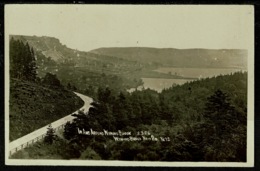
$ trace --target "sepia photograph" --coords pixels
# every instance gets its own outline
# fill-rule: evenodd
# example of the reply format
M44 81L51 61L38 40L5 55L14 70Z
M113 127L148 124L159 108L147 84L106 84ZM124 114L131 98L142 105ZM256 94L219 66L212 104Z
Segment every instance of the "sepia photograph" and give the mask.
M174 167L179 166L206 167L254 167L254 7L250 5L105 5L47 4L5 4L5 157L7 165L49 165L72 166L159 166Z

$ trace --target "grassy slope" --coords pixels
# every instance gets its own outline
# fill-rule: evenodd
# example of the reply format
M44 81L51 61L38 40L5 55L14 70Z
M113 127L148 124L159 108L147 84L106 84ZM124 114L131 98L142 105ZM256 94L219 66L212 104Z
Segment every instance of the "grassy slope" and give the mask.
M83 105L83 101L77 96L73 93L65 90L57 90L51 89L34 83L18 80L13 78L10 83L10 133L9 137L10 141L12 141L46 125L67 115L81 107Z

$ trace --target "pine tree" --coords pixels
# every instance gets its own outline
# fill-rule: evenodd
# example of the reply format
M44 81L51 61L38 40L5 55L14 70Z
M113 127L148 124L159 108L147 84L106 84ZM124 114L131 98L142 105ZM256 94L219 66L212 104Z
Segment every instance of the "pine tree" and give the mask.
M231 128L236 120L234 112L234 108L230 103L230 98L227 96L228 95L220 90L216 90L214 94L207 99L206 108L205 107L204 117L209 123L213 123L214 126L216 130L217 135L220 136L229 131L231 131Z
M33 48L31 48L30 51L31 56L30 54L31 59L29 64L30 72L30 80L32 81L36 81L37 72L36 69L37 71L36 61L35 54Z
M239 146L241 146L243 150L244 145L240 145L239 140L242 140L241 136L243 135L241 131L237 129L237 123L238 119L237 117L237 113L233 106L231 105L230 100L226 93L222 92L221 90L217 90L214 94L207 99L207 101L205 110L204 115L205 122L204 127L205 128L202 134L204 136L203 141L205 153L204 159L214 161L231 161L236 159L237 151ZM233 137L238 137L237 139Z
M72 89L72 87L70 83L67 84L67 89L70 90Z
M16 53L14 57L14 68L13 68L15 72L15 77L19 79L22 79L22 75L24 68L22 57L23 55L23 47L24 49L22 42L19 40L18 40L14 50L16 51Z
M52 124L50 124L47 129L47 132L45 137L44 138L44 142L48 144L52 144L56 138L55 132L51 125Z
M13 77L17 77L17 70L14 69L18 67L16 65L17 63L16 61L17 57L17 53L16 48L17 44L13 37L12 37L9 44L10 50L9 48L10 56L10 76Z
M70 123L71 122L67 122L65 125L63 135L65 139L69 140L76 136L77 135L77 131L76 122Z
M28 41L25 45L21 40L14 40L13 36L10 41L10 75L12 78L16 78L25 80L30 81L35 81L37 73L36 72L37 67L36 66L36 62L34 53L33 49L29 47Z
M24 80L31 80L30 75L31 77L31 57L30 48L28 42L27 42L24 47L23 49L23 53L21 57L23 60L23 68L22 75Z

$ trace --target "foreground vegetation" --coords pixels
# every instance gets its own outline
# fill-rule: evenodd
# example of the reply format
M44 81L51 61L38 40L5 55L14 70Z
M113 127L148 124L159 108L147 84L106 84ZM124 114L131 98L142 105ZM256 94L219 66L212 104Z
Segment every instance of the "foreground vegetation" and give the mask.
M165 90L160 93L150 90L136 91L132 93L117 93L109 88L99 88L95 100L87 113L79 112L72 123L67 124L64 131L64 137L58 138L51 144L40 142L13 155L12 158L45 158L113 160L164 161L215 161L246 162L247 96L247 73L243 73L239 72L234 74L209 78L187 83L181 86L175 86ZM78 133L77 128L87 130L92 129L98 131L103 131L103 129L111 131L127 131L131 132L133 136L140 137L144 136L149 137L153 136L158 137L159 141L115 141L113 137L109 136L87 136Z
M75 111L83 105L83 101L77 96L73 93L69 91L65 90L54 89L34 83L24 81L15 79L12 79L10 83L10 141L14 140L27 134L50 123L63 117Z
M9 116L10 122L9 140L12 141L29 133L73 112L82 106L84 102L72 92L65 89L58 78L54 74L47 73L42 77L38 77L37 72L37 67L34 50L29 45L18 40L10 39L10 85Z

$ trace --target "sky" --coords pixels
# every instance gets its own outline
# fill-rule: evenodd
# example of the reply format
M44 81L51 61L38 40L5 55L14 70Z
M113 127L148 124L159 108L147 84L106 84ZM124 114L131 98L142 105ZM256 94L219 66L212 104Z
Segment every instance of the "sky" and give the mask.
M86 51L102 47L145 47L168 48L177 48L181 49L194 48L221 49L247 49L248 45L252 44L253 36L253 6L229 5L209 6L195 5L191 6L169 5L5 5L5 31L6 35L12 34L21 35L51 36L59 39L61 43L71 48L79 50Z

